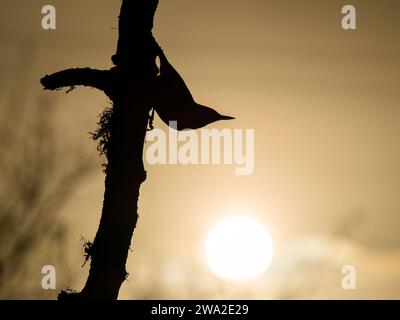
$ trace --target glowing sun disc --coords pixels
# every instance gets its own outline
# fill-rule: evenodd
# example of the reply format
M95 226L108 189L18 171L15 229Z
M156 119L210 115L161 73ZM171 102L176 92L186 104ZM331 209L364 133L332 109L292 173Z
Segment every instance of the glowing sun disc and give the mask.
M272 260L273 252L272 240L264 226L251 218L239 216L225 219L213 227L206 238L205 245L205 252L208 264L212 272L220 278L233 281L246 281L255 278L265 272Z

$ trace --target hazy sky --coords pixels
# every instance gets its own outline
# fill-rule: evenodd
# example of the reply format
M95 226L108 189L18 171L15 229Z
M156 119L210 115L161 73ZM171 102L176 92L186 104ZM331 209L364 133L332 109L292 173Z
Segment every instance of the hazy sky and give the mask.
M235 176L233 166L146 166L148 178L142 187L139 209L140 220L133 241L134 253L130 254L128 268L131 280L122 286L120 298L400 298L400 141L399 75L400 67L400 2L392 0L372 1L251 0L215 1L161 0L156 16L154 34L172 63L179 70L199 103L215 106L223 113L235 116L237 120L211 125L216 128L255 129L255 172L249 176ZM0 103L3 108L8 93L21 85L27 93L24 102L28 105L44 95L51 98L55 105L61 146L69 136L95 152L96 146L86 134L96 128L97 114L110 103L100 92L80 88L69 94L42 92L38 81L43 75L69 67L109 68L116 45L120 1L15 0L0 4ZM236 213L251 215L266 225L274 241L275 254L272 266L260 280L238 287L221 282L211 274L204 259L203 242L208 230L221 218ZM68 225L68 267L76 282L58 283L81 289L87 274L88 268L81 269L82 255L80 236L93 240L98 225L102 201L104 176L99 171L79 186L63 211L62 221ZM345 291L340 288L341 265L352 264L357 268L357 290ZM41 30L41 7L50 3L57 8L57 28L54 32ZM357 10L357 30L346 31L341 28L341 8L350 2ZM15 82L7 80L22 61L30 69ZM167 128L157 118L156 127ZM38 265L52 263L39 260ZM49 245L48 250L59 250Z

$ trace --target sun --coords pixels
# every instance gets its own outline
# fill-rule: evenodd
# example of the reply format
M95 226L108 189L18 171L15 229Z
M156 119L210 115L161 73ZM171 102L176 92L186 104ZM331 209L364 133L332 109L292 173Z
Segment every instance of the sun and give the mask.
M266 229L263 225L252 219L244 216L237 216L224 219L212 228L207 237L205 243L205 252L208 264L212 272L217 276L225 280L236 281L241 282L250 280L259 276L266 271L272 261L273 253L273 247L271 238Z

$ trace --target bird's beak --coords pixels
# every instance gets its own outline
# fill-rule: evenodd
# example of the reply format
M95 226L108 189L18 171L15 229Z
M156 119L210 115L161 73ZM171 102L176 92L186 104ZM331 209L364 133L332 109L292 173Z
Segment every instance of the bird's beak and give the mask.
M233 120L236 118L229 116L221 115L221 120Z

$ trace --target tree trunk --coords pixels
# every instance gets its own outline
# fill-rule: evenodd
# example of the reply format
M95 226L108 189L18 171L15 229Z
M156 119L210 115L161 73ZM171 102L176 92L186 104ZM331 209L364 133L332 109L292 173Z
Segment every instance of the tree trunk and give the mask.
M117 53L112 57L115 67L110 70L102 71L87 68L65 70L43 78L42 83L46 89L56 90L62 87L80 85L89 86L102 90L109 96L113 103L113 110L110 126L110 133L107 151L107 163L104 199L100 225L93 244L89 245L87 255L92 259L88 278L84 289L79 293L60 292L59 300L78 299L117 299L120 287L127 276L125 266L134 230L138 219L137 206L140 187L146 178L143 162L143 148L151 106L152 85L157 75L158 69L155 63L157 46L151 32L153 25L153 20L158 0L124 0L122 4L119 25L119 37Z
M121 285L126 278L127 274L125 266L131 243L131 239L138 219L137 205L141 183L145 180L146 176L142 160L142 151L147 127L148 115L148 109L143 107L144 101L143 92L134 92L134 99L129 96L133 93L126 92L126 99L114 105L114 112L118 114L111 138L118 141L109 152L109 159L106 172L104 201L100 225L92 247L90 251L91 267L87 283L81 294L90 298L111 299L116 299Z

